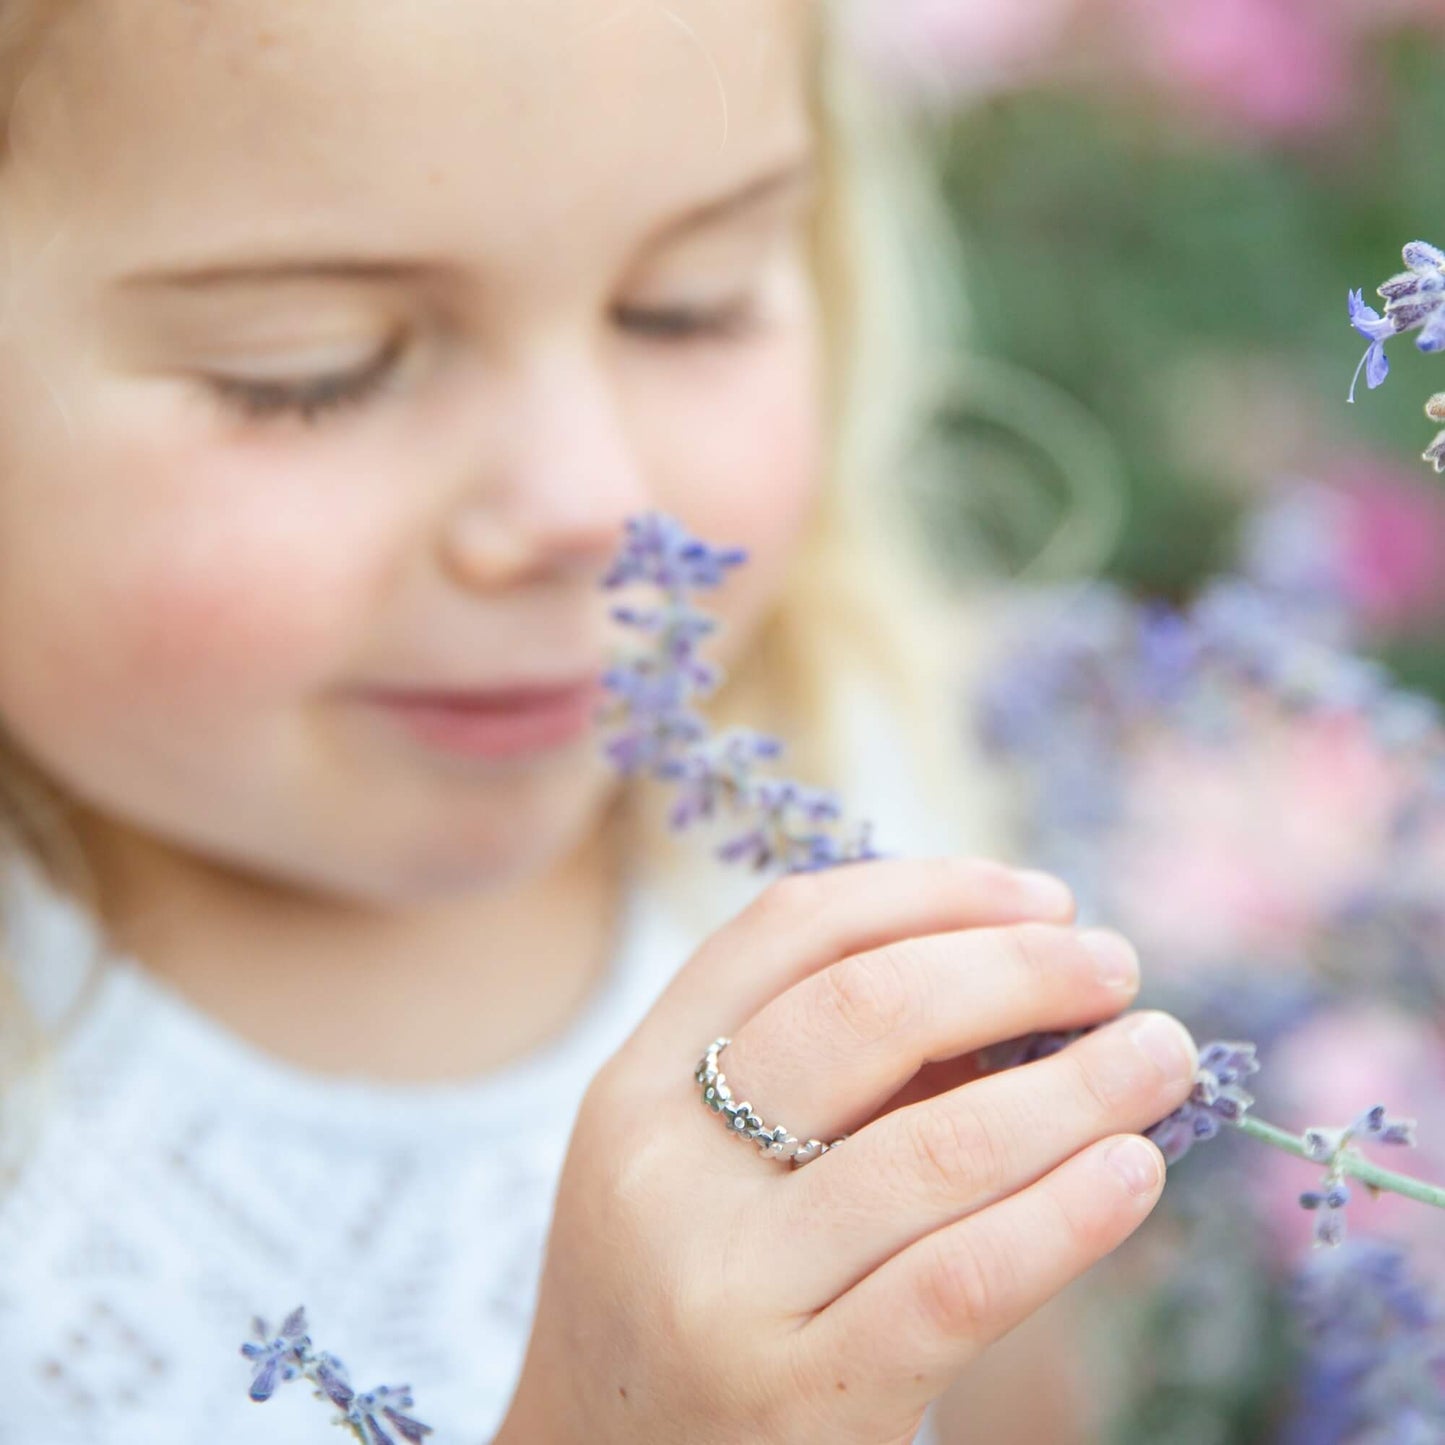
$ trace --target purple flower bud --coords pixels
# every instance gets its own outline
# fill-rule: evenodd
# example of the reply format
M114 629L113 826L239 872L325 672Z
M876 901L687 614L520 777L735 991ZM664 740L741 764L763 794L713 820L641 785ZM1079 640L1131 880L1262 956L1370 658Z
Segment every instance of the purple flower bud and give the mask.
M1405 272L1389 279L1377 288L1377 294L1388 302L1405 300L1419 296L1426 279L1416 272Z
M253 1331L259 1343L245 1342L239 1350L253 1364L253 1378L249 1393L252 1400L260 1402L270 1399L278 1385L299 1377L308 1359L310 1346L304 1307L298 1307L287 1316L278 1333L273 1337L264 1321L258 1317L253 1320Z
M1389 1117L1384 1105L1376 1105L1359 1116L1348 1131L1350 1135L1374 1138L1383 1143L1412 1146L1416 1143L1415 1135L1416 1121Z
M1421 352L1433 354L1445 347L1445 304L1437 302L1426 319L1416 340L1416 346Z
M1406 244L1403 250L1403 258L1407 266L1417 272L1432 272L1445 275L1445 252L1427 242L1417 240Z
M1316 1216L1313 1233L1315 1244L1320 1247L1329 1248L1338 1247L1345 1239L1345 1217L1342 1211L1327 1208L1320 1211Z
M1442 431L1422 455L1424 460L1430 461L1437 473L1445 473L1445 431Z
M1440 304L1433 294L1419 292L1391 303L1387 310L1387 321L1392 324L1393 330L1401 332L1420 327L1436 313Z
M1306 1155L1310 1160L1320 1163L1330 1163L1345 1138L1346 1131L1311 1128L1304 1132L1302 1139Z
M1163 1152L1167 1163L1172 1164L1185 1156L1194 1143L1215 1137L1224 1123L1236 1124L1253 1104L1253 1097L1240 1086L1241 1081L1259 1071L1255 1045L1247 1043L1215 1041L1206 1044L1201 1050L1194 1088L1189 1099L1171 1115L1145 1132Z
M355 1395L344 1362L327 1351L321 1355L315 1371L317 1382L325 1396L341 1409L348 1408Z
M372 1391L356 1396L346 1411L345 1419L369 1445L397 1445L397 1440L419 1445L432 1430L406 1413L415 1404L409 1386L381 1386Z

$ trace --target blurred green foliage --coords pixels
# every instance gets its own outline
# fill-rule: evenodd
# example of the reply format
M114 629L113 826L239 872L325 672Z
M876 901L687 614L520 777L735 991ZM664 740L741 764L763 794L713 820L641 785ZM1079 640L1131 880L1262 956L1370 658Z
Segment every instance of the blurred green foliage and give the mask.
M1364 346L1345 320L1348 288L1373 288L1400 267L1400 247L1416 236L1445 244L1445 87L1441 82L1439 42L1406 32L1376 42L1368 59L1377 105L1348 130L1289 145L1210 134L1138 95L1043 89L991 98L935 126L931 139L967 262L973 352L1012 363L1053 383L1100 420L1122 453L1126 511L1116 547L1100 570L1144 590L1177 597L1229 557L1233 527L1250 487L1201 437L1268 470L1287 465L1304 475L1330 456L1365 446L1430 480L1434 474L1417 457L1436 432L1420 410L1429 393L1445 388L1445 369L1403 341L1390 348L1395 371L1387 385L1347 407L1345 394ZM969 450L957 474L968 477L997 447L984 426L951 439ZM1290 443L1302 404L1309 417L1303 444ZM954 536L976 523L960 498ZM1229 376L1239 390L1255 407L1230 406ZM1270 395L1280 387L1280 432L1276 433ZM1225 379L1224 388L1192 384L1197 376Z

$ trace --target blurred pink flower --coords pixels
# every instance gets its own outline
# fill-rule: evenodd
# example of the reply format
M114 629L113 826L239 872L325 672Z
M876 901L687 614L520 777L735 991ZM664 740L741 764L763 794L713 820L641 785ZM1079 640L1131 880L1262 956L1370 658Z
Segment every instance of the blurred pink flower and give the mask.
M1010 88L1035 75L1048 62L1079 6L1080 0L853 0L850 12L852 37L873 72L886 84L912 98L950 100Z
M1125 819L1109 847L1110 919L1135 939L1155 973L1184 974L1203 968L1237 968L1245 961L1279 968L1308 967L1312 943L1337 906L1376 875L1387 822L1398 799L1399 780L1359 719L1307 720L1280 716L1263 707L1239 737L1222 746L1162 731L1134 758Z
M1445 490L1427 481L1378 474L1362 476L1342 488L1341 579L1367 626L1380 631L1401 631L1438 621L1445 609Z
M1445 1181L1445 1136L1430 1133L1439 1127L1439 1101L1445 1097L1445 1046L1430 1021L1385 1007L1336 1007L1280 1040L1263 1061L1260 1114L1297 1133L1314 1126L1340 1127L1374 1104L1384 1104L1392 1116L1418 1118L1422 1123L1418 1149L1363 1146L1361 1151L1386 1168L1438 1182ZM1313 1216L1297 1205L1298 1194L1317 1185L1322 1168L1261 1146L1257 1166L1249 1175L1267 1232L1286 1264L1311 1247ZM1410 1243L1420 1268L1437 1284L1445 1283L1445 1242L1439 1212L1387 1192L1374 1200L1363 1186L1353 1185L1347 1220L1349 1234L1385 1237Z
M1131 33L1124 39L1144 70L1172 98L1194 103L1218 120L1278 135L1314 132L1338 122L1347 112L1355 90L1346 28L1323 0L1112 0Z
M1257 511L1245 535L1244 570L1269 588L1341 609L1348 637L1387 635L1432 630L1445 614L1445 487L1423 475L1402 472L1367 454L1321 469L1319 482L1285 482Z
M1107 70L1135 80L1141 74L1176 102L1234 126L1278 136L1315 132L1344 120L1356 96L1355 50L1368 33L1413 24L1445 28L1445 5L1439 0L845 0L851 38L871 70L890 88L911 100L951 103L1031 84L1058 81L1078 56L1095 51L1098 39L1114 57Z

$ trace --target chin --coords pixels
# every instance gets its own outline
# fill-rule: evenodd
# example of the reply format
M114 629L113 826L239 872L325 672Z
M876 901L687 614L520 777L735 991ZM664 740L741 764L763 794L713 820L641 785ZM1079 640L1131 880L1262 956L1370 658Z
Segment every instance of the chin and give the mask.
M608 813L617 786L610 779L591 776L571 778L564 789L545 789L537 796L515 799L507 808L479 805L460 814L452 808L397 843L389 858L371 872L371 887L364 890L374 902L395 905L417 905L520 885L564 864L596 834Z

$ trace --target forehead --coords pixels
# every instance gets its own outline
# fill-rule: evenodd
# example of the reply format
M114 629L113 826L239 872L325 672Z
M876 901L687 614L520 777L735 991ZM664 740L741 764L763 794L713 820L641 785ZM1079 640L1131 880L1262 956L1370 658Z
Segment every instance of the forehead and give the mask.
M78 0L23 90L13 129L17 188L63 204L67 232L105 240L118 262L235 239L291 244L352 233L369 247L416 245L461 230L521 253L581 232L595 245L715 192L802 148L807 134L806 77L809 0L307 0Z

